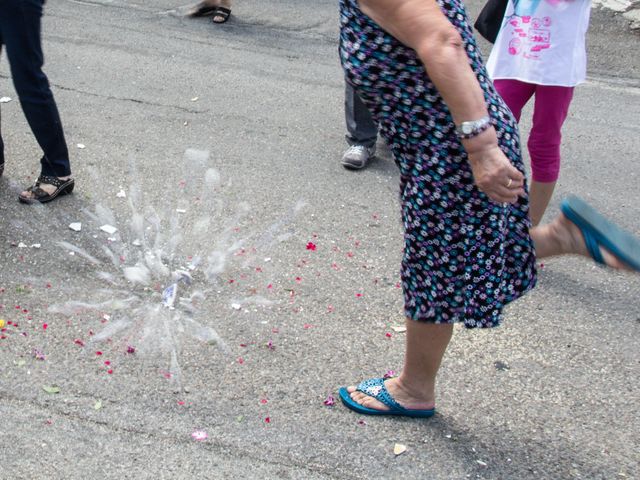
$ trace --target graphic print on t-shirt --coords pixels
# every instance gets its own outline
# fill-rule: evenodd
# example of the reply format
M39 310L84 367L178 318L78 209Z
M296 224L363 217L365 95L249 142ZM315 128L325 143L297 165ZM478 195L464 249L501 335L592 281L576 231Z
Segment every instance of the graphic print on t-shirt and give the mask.
M553 19L549 16L536 15L539 5L543 0L514 0L514 13L506 18L504 28L510 30L512 37L508 44L508 54L513 55L520 55L527 59L536 60L540 59L543 51L551 47ZM561 11L567 8L568 4L576 0L544 0L544 3L554 10Z

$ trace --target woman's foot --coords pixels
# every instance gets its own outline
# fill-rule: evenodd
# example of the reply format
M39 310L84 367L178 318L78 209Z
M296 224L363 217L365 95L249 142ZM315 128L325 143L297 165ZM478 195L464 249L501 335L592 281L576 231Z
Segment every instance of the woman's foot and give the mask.
M229 18L231 13L231 9L229 8L224 7L220 6L216 10L214 15L212 19L212 22L218 24L226 23L227 22Z
M406 409L411 410L424 410L433 409L435 405L435 393L417 392L406 386L405 382L401 381L401 377L386 379L384 385L393 399ZM350 395L351 399L364 407L381 411L388 411L389 407L376 399L360 391L356 390L356 386L349 386L347 389Z
M73 191L75 184L74 179L70 176L56 177L41 175L33 185L29 187L19 195L19 201L23 203L36 203L34 202L45 203L51 201L61 195L68 194Z
M576 254L591 258L592 256L587 247L583 233L577 225L567 218L564 213L560 213L551 223L533 228L531 234L536 246L536 251L539 258L563 254ZM603 247L600 247L600 252L605 265L612 268L622 270L632 271L633 269L628 265Z

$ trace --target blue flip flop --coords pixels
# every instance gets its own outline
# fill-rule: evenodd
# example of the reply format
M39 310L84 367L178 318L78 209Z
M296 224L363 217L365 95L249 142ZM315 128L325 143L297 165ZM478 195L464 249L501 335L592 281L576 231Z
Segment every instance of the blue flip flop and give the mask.
M580 229L591 257L599 264L606 265L600 249L601 247L607 250L636 271L640 271L640 239L609 221L592 207L578 197L572 196L562 201L561 208L562 213Z
M390 415L423 418L427 418L435 415L435 408L423 410L413 409L407 409L401 406L391 395L384 384L385 378L373 378L375 379L366 380L360 383L355 389L369 396L374 398L387 406L390 410L378 410L365 407L354 401L345 387L340 388L339 393L340 398L346 407L358 413L370 415Z

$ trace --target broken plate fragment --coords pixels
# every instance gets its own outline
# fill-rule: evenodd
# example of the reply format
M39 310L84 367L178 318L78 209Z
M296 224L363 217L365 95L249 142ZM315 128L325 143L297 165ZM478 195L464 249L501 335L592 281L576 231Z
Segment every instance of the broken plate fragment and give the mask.
M113 234L119 230L117 228L107 224L104 225L100 227L100 229L108 234L112 235Z
M403 453L407 450L407 447L406 446L402 444L396 443L393 450L394 454L397 456Z
M78 232L81 231L81 222L75 222L70 224L69 223L69 228L74 231Z

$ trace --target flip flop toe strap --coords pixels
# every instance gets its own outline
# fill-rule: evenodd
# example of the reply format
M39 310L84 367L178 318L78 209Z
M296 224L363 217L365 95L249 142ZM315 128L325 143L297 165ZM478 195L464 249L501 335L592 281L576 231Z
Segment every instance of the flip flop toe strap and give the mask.
M603 257L600 249L600 245L596 238L588 231L585 228L582 232L585 242L588 251L595 262L602 265L606 265L605 261Z
M360 383L355 389L379 401L388 407L393 410L405 410L391 395L384 384L384 378L373 378L375 379L366 380Z

